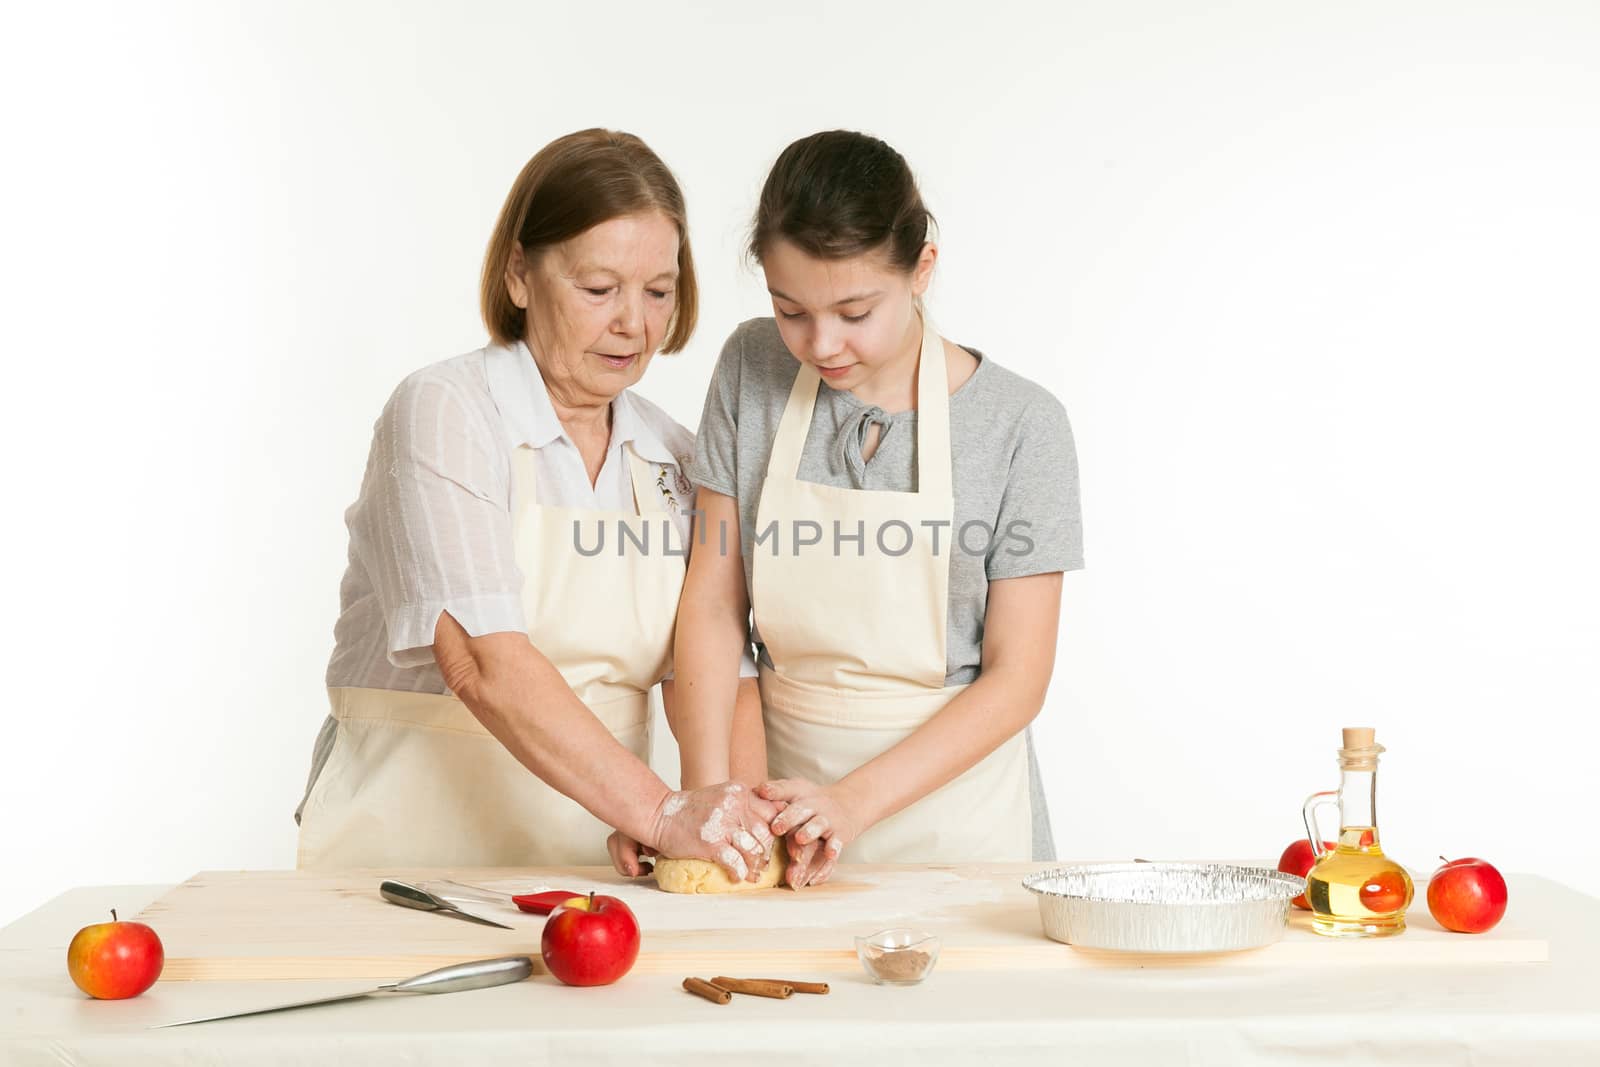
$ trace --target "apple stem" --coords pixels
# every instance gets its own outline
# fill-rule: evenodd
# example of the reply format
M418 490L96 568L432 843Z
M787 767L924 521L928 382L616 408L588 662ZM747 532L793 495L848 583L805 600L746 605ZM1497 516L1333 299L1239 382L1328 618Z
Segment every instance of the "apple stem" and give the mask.
M1451 862L1445 857L1441 855L1439 857L1441 861L1447 864Z
M591 891L589 895L588 908L590 912L594 912L595 891Z
M113 921L116 922L117 920L116 910L111 908L111 913L113 917Z

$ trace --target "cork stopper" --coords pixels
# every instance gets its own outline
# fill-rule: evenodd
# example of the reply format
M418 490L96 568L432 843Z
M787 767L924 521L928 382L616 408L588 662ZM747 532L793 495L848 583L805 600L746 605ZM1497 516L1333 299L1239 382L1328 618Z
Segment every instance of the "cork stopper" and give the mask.
M1343 728L1342 733L1343 746L1339 751L1340 768L1344 770L1361 771L1375 771L1377 767L1378 755L1385 751L1384 747L1375 742L1375 728Z

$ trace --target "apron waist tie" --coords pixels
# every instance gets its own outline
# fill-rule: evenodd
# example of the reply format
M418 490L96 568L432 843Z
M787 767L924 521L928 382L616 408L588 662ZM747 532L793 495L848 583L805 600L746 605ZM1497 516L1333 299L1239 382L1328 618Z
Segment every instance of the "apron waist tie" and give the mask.
M946 687L889 691L865 691L843 690L795 680L763 664L758 669L764 709L769 714L777 713L804 723L848 729L878 730L915 729L932 718L958 694L968 687L964 684Z

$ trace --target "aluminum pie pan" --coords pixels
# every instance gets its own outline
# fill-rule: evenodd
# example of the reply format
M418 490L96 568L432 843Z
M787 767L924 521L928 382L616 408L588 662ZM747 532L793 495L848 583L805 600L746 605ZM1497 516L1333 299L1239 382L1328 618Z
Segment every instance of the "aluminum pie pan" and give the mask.
M1214 863L1138 862L1065 866L1033 875L1022 883L1038 900L1044 933L1052 939L1078 947L1126 952L1171 954L1239 951L1280 941L1287 925L1290 900L1306 891L1305 879L1268 868Z

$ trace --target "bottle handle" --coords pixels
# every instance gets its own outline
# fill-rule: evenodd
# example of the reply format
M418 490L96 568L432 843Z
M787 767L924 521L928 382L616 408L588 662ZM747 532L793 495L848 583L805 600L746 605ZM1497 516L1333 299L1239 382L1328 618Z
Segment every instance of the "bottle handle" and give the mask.
M1323 791L1312 794L1306 801L1303 807L1303 818L1314 857L1320 860L1328 851L1323 845L1322 836L1316 823L1316 812L1318 808L1326 806L1338 806L1339 791Z

